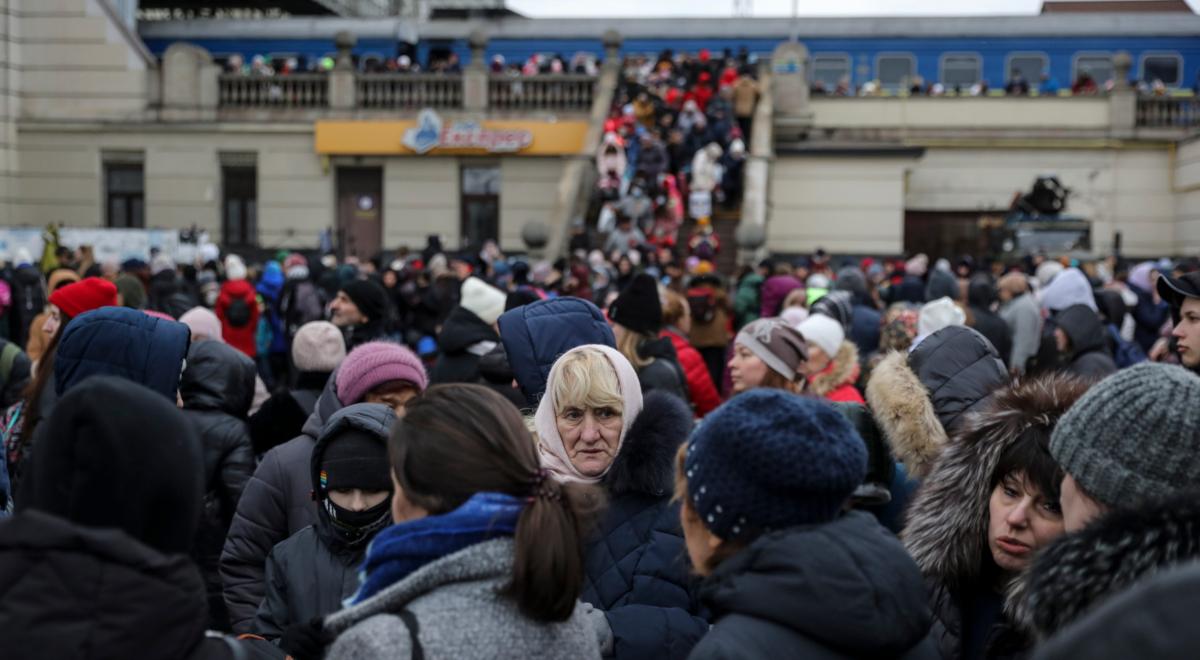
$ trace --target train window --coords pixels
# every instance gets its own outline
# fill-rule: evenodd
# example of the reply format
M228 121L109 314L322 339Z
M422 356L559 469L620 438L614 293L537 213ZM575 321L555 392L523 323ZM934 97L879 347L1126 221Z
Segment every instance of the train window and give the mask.
M971 54L947 54L942 57L941 66L941 81L947 88L962 87L969 87L980 81L981 75L981 59L979 55Z
M877 77L882 88L893 91L900 89L907 88L915 72L915 57L910 54L879 55L876 62Z
M1015 79L1018 73L1028 83L1036 85L1043 73L1047 72L1047 56L1030 52L1029 54L1014 54L1009 56L1006 71L1006 82Z
M1142 66L1141 80L1149 84L1159 80L1168 87L1178 86L1181 80L1182 59L1179 55L1171 54L1154 54L1152 55L1143 55L1141 62Z
M813 56L812 63L811 84L821 83L825 89L831 91L835 89L842 80L850 78L851 64L849 55L818 54Z
M1098 85L1102 86L1112 79L1114 75L1111 55L1105 54L1093 54L1076 56L1073 80L1078 81L1082 74L1087 73Z

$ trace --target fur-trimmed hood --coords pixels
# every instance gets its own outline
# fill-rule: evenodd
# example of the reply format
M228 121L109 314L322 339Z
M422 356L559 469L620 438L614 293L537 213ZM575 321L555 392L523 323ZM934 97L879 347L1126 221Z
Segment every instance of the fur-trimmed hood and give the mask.
M951 326L930 335L909 353L895 352L890 354L873 370L866 392L866 398L896 457L904 463L911 477L920 480L927 475L950 434L957 430L969 412L981 409L993 392L1009 383L1008 374L992 345L975 330L960 326Z
M828 367L820 373L812 377L810 381L810 393L823 397L836 389L845 385L854 385L858 379L861 369L858 350L855 344L849 341L843 341L837 352L832 358Z
M611 497L635 492L660 498L672 492L674 481L674 458L679 446L686 440L692 429L692 415L687 405L674 395L659 391L652 391L645 394L642 409L626 434L619 454L601 482Z
M1167 567L1193 562L1200 558L1200 493L1192 491L1173 495L1157 502L1111 512L1079 532L1062 537L1039 554L1017 593L1009 614L1017 621L1032 627L1041 640L1054 634L1137 581Z
M1061 417L1087 389L1087 385L1067 376L1051 374L1007 387L997 392L985 410L968 416L961 430L947 444L908 509L908 519L902 535L905 546L927 578L952 588L970 584L980 576L986 545L992 477L1001 456L1031 427L1040 426L1049 432Z

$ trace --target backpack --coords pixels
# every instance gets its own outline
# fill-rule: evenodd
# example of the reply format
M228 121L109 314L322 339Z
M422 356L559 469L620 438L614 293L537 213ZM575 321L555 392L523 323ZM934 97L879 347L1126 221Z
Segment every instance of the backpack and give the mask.
M243 297L237 297L232 300L226 309L225 313L225 317L230 326L237 328L245 327L250 323L252 314L249 305Z
M1141 346L1134 342L1128 341L1121 337L1119 330L1112 324L1106 325L1113 348L1113 357L1118 368L1122 369L1149 360Z
M300 327L309 322L320 320L324 317L324 303L320 291L311 281L298 282L291 290L285 290L285 294L280 304L286 326L287 335L292 338Z
M704 324L710 323L715 319L717 308L715 295L711 289L704 287L696 287L687 290L686 297L693 322L698 322Z

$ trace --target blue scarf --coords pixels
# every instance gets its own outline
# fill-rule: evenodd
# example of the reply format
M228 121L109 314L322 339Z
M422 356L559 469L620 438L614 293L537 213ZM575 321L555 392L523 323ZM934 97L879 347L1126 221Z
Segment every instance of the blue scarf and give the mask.
M495 538L513 535L520 515L525 505L524 499L498 493L482 492L476 494L457 509L442 515L431 516L391 526L380 532L370 543L360 573L360 589L345 602L351 605L363 602L382 590L402 580L425 565L473 545Z

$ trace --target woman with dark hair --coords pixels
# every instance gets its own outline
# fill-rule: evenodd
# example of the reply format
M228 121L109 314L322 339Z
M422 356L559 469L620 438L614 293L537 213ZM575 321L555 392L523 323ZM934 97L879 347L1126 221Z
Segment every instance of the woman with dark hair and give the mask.
M406 657L492 658L496 656L598 658L597 636L578 600L582 588L584 531L598 502L595 489L583 484L559 484L539 468L538 456L520 414L498 394L479 385L455 384L431 387L424 396L409 403L406 415L396 423L389 442L393 488L392 517L396 524L378 533L367 552L362 583L349 608L324 619L324 634L336 637L325 658Z
M22 470L22 462L32 451L32 442L38 423L49 415L58 398L54 376L54 364L60 340L69 322L75 317L97 308L117 305L117 288L112 282L99 278L87 278L81 281L63 286L53 291L48 300L46 318L41 328L32 328L32 332L42 332L48 339L42 354L35 366L32 379L23 393L23 400L14 404L5 411L0 429L12 484L11 492L16 493Z
M907 524L902 534L906 547L924 574L935 619L933 632L943 658L986 658L1023 656L1031 641L1008 620L1005 604L1012 596L1007 587L1022 575L1037 551L1065 532L1059 496L1064 473L1049 452L1050 435L1058 421L1087 388L1082 382L1063 376L1051 375L1000 389L987 407L971 417L949 441L909 507Z

